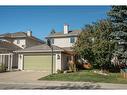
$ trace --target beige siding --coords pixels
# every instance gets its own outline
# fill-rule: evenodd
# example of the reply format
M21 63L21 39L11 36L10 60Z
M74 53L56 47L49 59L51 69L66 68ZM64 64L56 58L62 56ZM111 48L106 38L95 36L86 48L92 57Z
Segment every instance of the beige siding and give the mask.
M12 42L15 44L20 47L24 49L24 48L33 46L42 44L38 41L28 38L23 38L21 39L16 39ZM20 40L20 43L18 44L17 45L17 40Z
M54 38L54 45L61 47L70 47L75 43L70 43L70 38L68 37L66 38ZM75 36L75 41L77 39Z

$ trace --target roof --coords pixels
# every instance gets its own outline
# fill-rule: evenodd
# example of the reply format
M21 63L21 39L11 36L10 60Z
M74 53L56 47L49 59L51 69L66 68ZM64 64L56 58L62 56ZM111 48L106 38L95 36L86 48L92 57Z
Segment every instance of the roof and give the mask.
M64 37L77 36L81 33L81 30L72 30L74 31L69 31L68 34L64 34L64 32L57 32L50 34L45 38L47 38L60 37Z
M1 33L0 38L6 38L4 37L11 38L16 38L20 37L18 38L23 37L27 37L27 34L24 32L17 32L15 33L8 33L2 34Z
M44 44L40 45L30 47L23 49L15 51L16 52L22 53L25 52L51 52L52 51L50 47L48 45ZM65 51L59 47L58 47L54 45L53 46L53 51L56 51L54 52L59 51Z
M30 47L23 49L21 49L14 52L21 53L51 53L52 52L51 48L47 45L45 44L41 44L43 45L39 45L31 47ZM63 53L74 55L75 54L71 48L69 47L65 47L63 48L53 45L52 44L53 48L53 52L65 52Z
M21 49L21 48L14 44L10 42L0 40L0 49L5 50L10 50L14 51L20 49Z
M15 33L8 33L2 34L1 33L0 38L12 38L10 39L19 38L28 38L39 41L41 43L45 43L43 41L39 39L34 36L28 36L26 32L17 32Z

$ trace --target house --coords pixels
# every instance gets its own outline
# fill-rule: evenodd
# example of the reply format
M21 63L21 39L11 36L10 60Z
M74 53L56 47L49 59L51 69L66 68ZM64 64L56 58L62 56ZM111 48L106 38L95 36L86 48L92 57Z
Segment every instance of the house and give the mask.
M0 40L0 53L13 53L13 51L20 49L22 49L20 47L10 42L6 41Z
M76 42L77 38L81 31L79 30L75 30L71 31L70 32L69 27L66 23L64 26L64 31L62 32L58 32L50 34L45 38L49 40L50 38L53 49L53 61L54 69L53 67L54 73L58 70L64 70L68 69L68 64L67 64L69 59L73 58L74 54L73 50L71 48L74 44ZM51 55L52 51L51 47L50 47L46 44L41 44L43 45L39 45L31 47L30 47L20 50L14 51L19 54L18 69L21 70L39 70L47 72L51 72L52 65L51 67L52 61L52 57Z
M2 64L6 65L7 68L11 68L7 70L9 70L13 68L18 69L18 58L19 58L17 53L15 52L14 51L23 49L34 46L43 44L44 43L43 41L39 39L34 36L32 36L32 31L29 31L25 32L21 32L11 33L1 34L0 37L0 64ZM6 62L7 61L9 62Z
M18 59L16 58L18 58L16 53L13 53L13 51L21 49L20 47L10 42L6 41L0 40L0 65L4 65L8 71L12 69L13 67L17 67L17 66Z
M81 32L81 30L71 30L73 31L69 30L69 25L65 24L64 23L64 27L63 32L58 32L50 33L46 38L46 39L50 39L51 40L51 44L54 45L64 48L69 48L73 46L76 41L78 36Z
M2 34L0 35L0 39L3 40L8 41L22 48L22 49L33 46L45 43L41 40L32 35L32 31L26 31L28 32L23 32L9 33Z

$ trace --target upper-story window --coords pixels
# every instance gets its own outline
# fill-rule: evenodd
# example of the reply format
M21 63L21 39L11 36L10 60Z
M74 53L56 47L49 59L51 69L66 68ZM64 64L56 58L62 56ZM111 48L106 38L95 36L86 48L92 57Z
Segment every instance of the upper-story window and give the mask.
M52 37L51 42L51 44L54 44L54 39Z
M70 43L74 43L75 41L75 37L70 37Z
M20 40L17 40L17 44L20 44Z

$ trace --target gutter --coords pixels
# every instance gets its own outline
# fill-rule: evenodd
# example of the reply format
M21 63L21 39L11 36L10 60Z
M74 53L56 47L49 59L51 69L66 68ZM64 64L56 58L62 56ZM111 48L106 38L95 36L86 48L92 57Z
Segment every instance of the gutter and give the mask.
M78 35L79 34L74 34L72 35L54 35L46 37L45 36L46 40L48 38L57 38L66 37L64 38L69 37L75 37L73 36L77 37Z
M45 52L43 53L48 52L53 52L50 50L45 50L47 51L43 50L33 50L35 51L29 50L31 51L27 50L29 51L15 51L13 52L20 53L25 53L29 52L27 53L32 52L37 53L35 52L39 53L37 52L43 52L41 53ZM54 50L54 52L65 51L63 50Z

